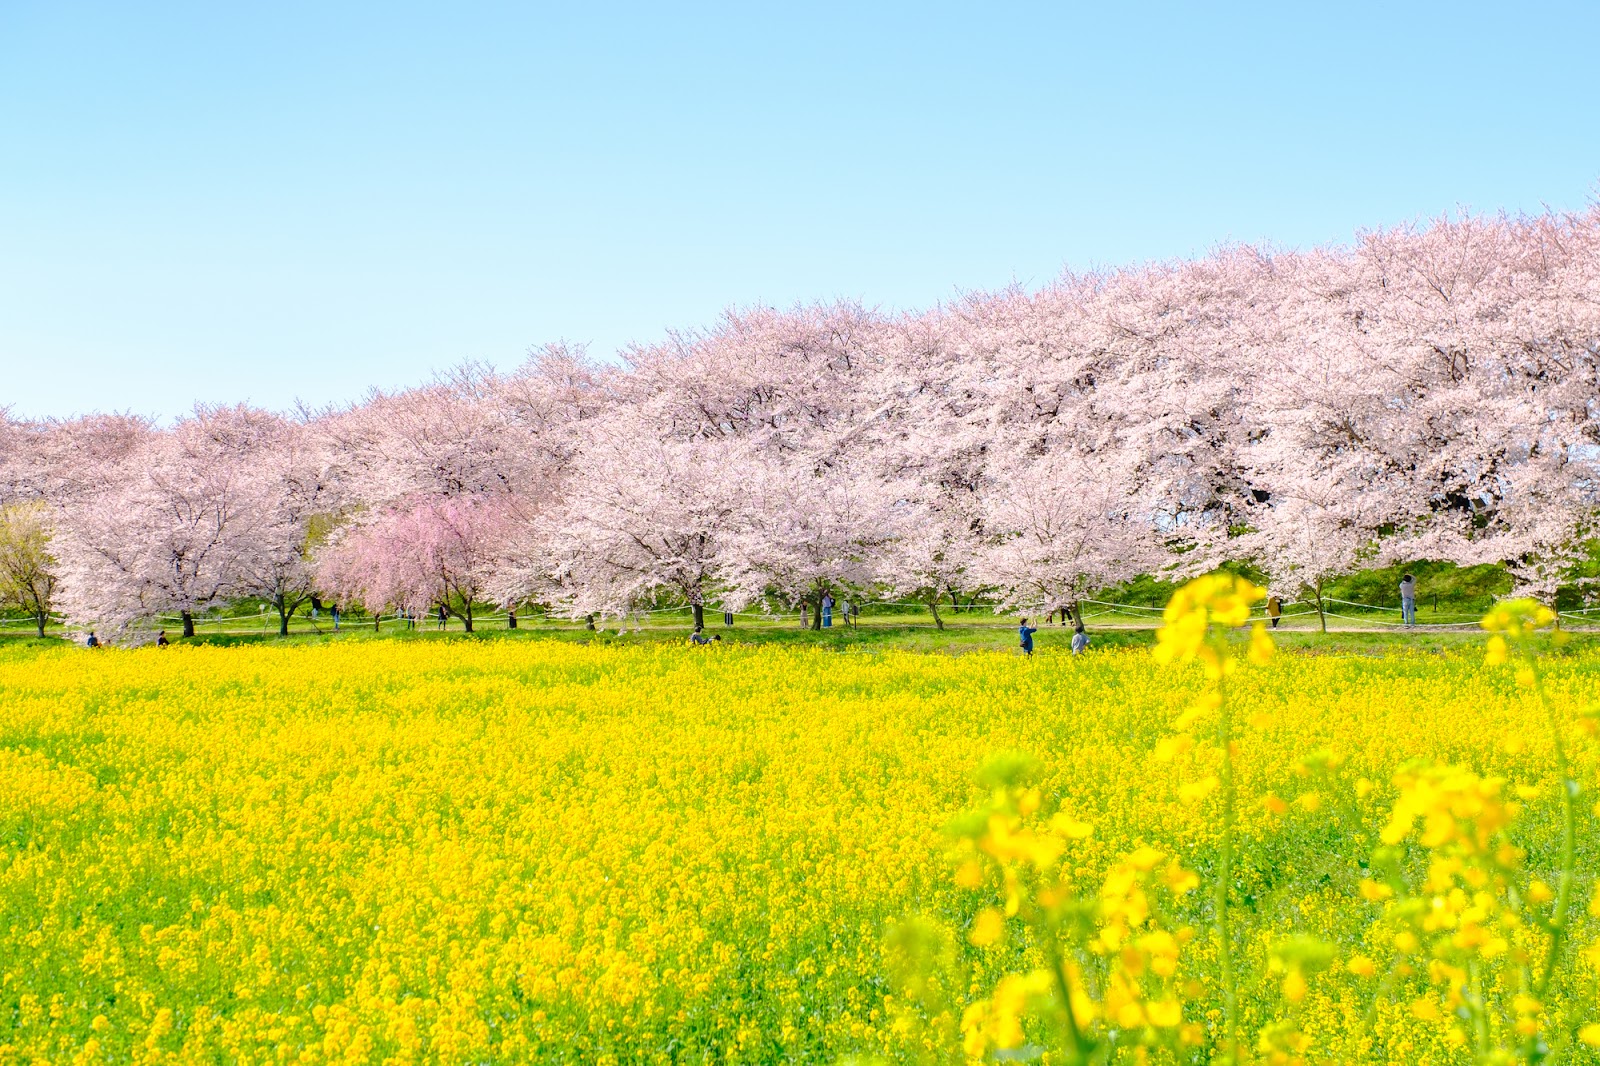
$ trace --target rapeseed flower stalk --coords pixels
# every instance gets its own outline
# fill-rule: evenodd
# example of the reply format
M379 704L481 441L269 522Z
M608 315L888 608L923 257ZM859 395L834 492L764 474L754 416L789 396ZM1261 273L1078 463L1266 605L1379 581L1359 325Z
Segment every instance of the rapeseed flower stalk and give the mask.
M1518 684L1532 691L1542 711L1554 751L1562 813L1562 845L1560 870L1550 919L1541 922L1549 935L1548 949L1532 988L1534 998L1544 996L1559 965L1568 934L1575 874L1577 804L1580 788L1571 771L1562 726L1546 691L1539 662L1539 652L1546 643L1565 644L1566 634L1557 629L1547 635L1542 632L1555 626L1558 616L1549 608L1531 599L1518 599L1496 605L1483 619L1480 626L1490 633L1485 664L1492 666L1512 664Z
M982 777L993 788L988 804L964 815L951 826L959 839L954 883L967 891L995 891L997 899L974 917L967 939L980 950L1000 946L1011 925L1025 932L1039 965L1003 975L989 994L969 1004L961 1017L962 1049L970 1061L981 1060L990 1050L1015 1051L1027 1041L1029 1017L1037 1020L1044 1034L1059 1030L1065 1062L1083 1065L1114 1053L1118 1046L1177 1051L1201 1042L1202 1030L1182 1017L1188 981L1181 971L1183 946L1192 941L1193 928L1173 922L1170 903L1197 887L1198 879L1165 853L1145 845L1117 858L1097 885L1079 881L1064 858L1094 830L1063 807L1047 812L1045 797L1030 781L1032 762L1017 756L1000 756L987 765Z
M1214 741L1221 754L1218 777L1187 784L1179 791L1184 801L1198 801L1214 788L1220 792L1221 828L1214 892L1215 931L1224 1004L1223 1062L1236 1062L1241 1054L1239 1039L1239 1000L1230 909L1235 844L1237 791L1233 729L1226 682L1239 666L1236 633L1249 622L1252 605L1265 599L1265 591L1242 577L1221 573L1198 577L1177 590L1165 609L1153 656L1158 663L1171 664L1199 661L1212 687L1175 722L1180 745L1192 745L1191 727L1208 717L1215 716ZM1257 666L1268 662L1275 646L1263 623L1257 622L1250 628L1244 660Z

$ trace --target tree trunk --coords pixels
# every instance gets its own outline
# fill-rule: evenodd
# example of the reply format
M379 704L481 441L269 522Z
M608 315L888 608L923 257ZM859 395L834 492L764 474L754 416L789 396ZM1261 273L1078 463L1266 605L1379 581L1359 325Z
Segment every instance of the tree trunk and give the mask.
M473 632L473 619L471 603L469 601L464 610L460 615L464 625L464 630L469 634Z
M289 623L290 613L285 610L281 603L278 605L278 612L280 616L280 622L279 637L287 637L289 634Z
M375 611L373 616L375 632L381 632L381 611Z
M1326 634L1327 630L1326 616L1322 593L1322 586L1320 580L1315 587L1321 632Z
M945 628L939 612L938 602L939 596L935 593L929 597L929 604L934 622L938 630L942 631Z
M596 630L594 616L592 613L586 616L586 629L592 632Z
M182 637L191 638L195 635L194 622L193 617L191 612L186 610L181 612L182 630Z
M518 621L513 608L508 608L507 621L507 628L513 630L518 628Z
M704 609L702 603L697 603L692 604L693 625L695 630L702 630L704 625Z
M42 639L46 636L46 628L48 617L45 611L40 610L35 612L35 619L38 637Z
M1083 623L1081 609L1081 603L1077 600L1073 600L1070 605L1070 615L1075 625L1081 626Z

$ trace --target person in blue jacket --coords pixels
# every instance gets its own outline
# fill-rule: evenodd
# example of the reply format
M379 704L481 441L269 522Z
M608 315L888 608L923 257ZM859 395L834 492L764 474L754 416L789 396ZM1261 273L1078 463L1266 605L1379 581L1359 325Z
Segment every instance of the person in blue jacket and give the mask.
M1033 636L1038 630L1028 625L1028 619L1025 617L1021 619L1019 630L1020 645L1024 654L1031 656L1034 649Z

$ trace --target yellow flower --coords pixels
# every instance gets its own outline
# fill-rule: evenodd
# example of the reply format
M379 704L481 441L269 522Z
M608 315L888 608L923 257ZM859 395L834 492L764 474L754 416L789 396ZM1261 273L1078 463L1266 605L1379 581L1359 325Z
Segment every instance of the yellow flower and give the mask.
M1579 1040L1589 1047L1600 1048L1600 1023L1590 1023L1582 1027L1578 1033Z
M1151 1002L1147 1004L1146 1011L1151 1025L1160 1028L1174 1028L1180 1025L1182 1021L1182 1007L1178 1000L1172 999Z
M1364 955L1357 954L1350 958L1346 967L1353 975L1363 978L1371 978L1376 971L1376 965L1372 959Z
M982 947L996 943L1002 936L1004 929L1004 917L1000 911L994 908L987 908L976 915L967 939L976 946Z
M1364 899L1373 902L1382 901L1393 896L1393 890L1389 885L1369 879L1363 879L1359 884L1359 890Z
M1442 1019L1438 1003L1432 999L1424 996L1413 1001L1410 1006L1410 1012L1417 1019L1429 1022L1437 1022Z
M1275 645L1264 624L1258 622L1253 626L1248 654L1249 661L1255 665L1263 665L1270 660L1275 651Z

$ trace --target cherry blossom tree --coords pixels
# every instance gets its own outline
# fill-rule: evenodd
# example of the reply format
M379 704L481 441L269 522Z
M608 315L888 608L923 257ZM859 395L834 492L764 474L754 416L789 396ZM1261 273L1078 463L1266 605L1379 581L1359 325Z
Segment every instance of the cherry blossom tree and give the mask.
M253 476L245 459L257 445L272 416L246 409L201 409L166 433L152 435L144 445L124 456L98 489L85 492L67 506L57 543L64 605L70 618L119 630L163 612L178 612L185 637L194 636L194 615L241 592L245 558L259 541L259 530L268 507L264 486Z
M637 436L609 434L581 454L587 477L573 480L551 528L552 577L565 611L572 616L623 615L663 591L691 608L696 628L704 625L704 610L721 570L721 553L736 516L740 472L749 468L750 450L728 441L656 441L647 449L639 447Z
M654 603L754 602L769 596L810 604L832 589L885 587L926 601L995 589L1002 605L1058 605L1143 570L1178 576L1249 558L1279 587L1318 591L1338 575L1370 562L1434 559L1503 564L1524 590L1547 593L1576 580L1600 511L1600 204L1583 213L1449 218L1365 233L1352 245L1297 251L1228 246L1194 260L1067 275L1039 288L968 294L922 314L888 315L847 302L731 311L709 327L629 350L621 367L596 367L580 349L551 345L508 374L469 364L414 389L377 393L345 409L284 418L242 408L203 410L165 430L127 414L38 423L0 413L0 503L46 502L63 598L73 617L130 620L256 594L278 604L281 630L315 584L377 606L545 602L573 614L623 613ZM495 534L491 542L467 533L463 516Z
M324 587L344 599L363 604L375 617L390 605L420 616L438 608L461 620L467 632L473 632L477 606L485 601L510 528L519 516L504 495L481 494L476 496L421 497L388 507L373 518L345 531L323 554L320 573Z
M1134 463L1111 447L1096 450L1062 447L1043 455L998 461L991 477L984 514L984 543L978 550L973 570L999 593L998 607L1049 611L1071 607L1092 591L1123 582L1160 567L1167 558L1134 474Z
M771 593L787 603L804 604L811 611L812 629L821 629L821 599L832 592L867 589L879 579L879 565L902 525L893 490L869 477L854 477L843 463L819 468L801 459L783 460L769 455L740 472L740 504L723 555L729 603L737 610Z

